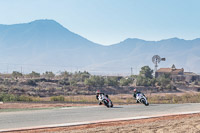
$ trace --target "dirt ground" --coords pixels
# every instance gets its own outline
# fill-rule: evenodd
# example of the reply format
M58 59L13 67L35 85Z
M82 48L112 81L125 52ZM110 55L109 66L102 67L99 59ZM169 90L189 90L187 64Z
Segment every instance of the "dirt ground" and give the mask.
M145 119L135 120L121 121L113 122L109 122L93 124L77 126L65 127L54 128L44 129L33 130L16 132L15 130L15 133L33 133L37 132L48 133L95 133L93 132L101 133L127 133L131 132L136 133L200 133L200 113L198 114L178 115L171 116L167 116L155 118Z

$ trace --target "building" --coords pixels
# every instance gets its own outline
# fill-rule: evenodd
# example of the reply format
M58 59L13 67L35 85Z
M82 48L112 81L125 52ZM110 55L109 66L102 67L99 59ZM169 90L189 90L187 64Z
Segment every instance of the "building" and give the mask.
M160 69L156 71L155 76L157 78L158 78L164 74L170 74L172 79L178 81L176 80L180 81L181 79L181 81L185 79L183 79L184 77L183 78L184 73L184 69L182 68L183 69L178 69L174 66L176 65L172 65L172 67L170 68L160 68Z
M179 69L176 68L175 65L171 65L173 66L170 68L160 68L160 69L156 71L155 76L157 78L158 78L164 74L170 74L171 77L173 81L185 81L187 82L200 81L200 75L198 75L192 72L184 72L184 69L183 68Z
M198 75L192 72L184 72L185 81L187 82L200 81L200 75Z

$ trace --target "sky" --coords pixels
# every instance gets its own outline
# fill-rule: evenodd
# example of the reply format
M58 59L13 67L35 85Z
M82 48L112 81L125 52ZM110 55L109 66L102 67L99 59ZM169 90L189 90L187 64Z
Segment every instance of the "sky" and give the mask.
M189 40L197 38L200 38L200 0L0 0L0 24L12 24L29 22L40 19L53 19L71 31L80 35L96 43L107 45L118 43L128 38L138 38L146 40L159 40L176 37Z

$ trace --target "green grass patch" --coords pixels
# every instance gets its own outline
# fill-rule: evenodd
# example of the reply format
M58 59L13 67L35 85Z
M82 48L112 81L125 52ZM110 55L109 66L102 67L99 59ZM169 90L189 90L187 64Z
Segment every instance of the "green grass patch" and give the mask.
M48 108L26 108L22 109L16 108L2 109L0 109L0 113L3 112L13 112L26 111L40 110L54 109L59 107L50 107Z

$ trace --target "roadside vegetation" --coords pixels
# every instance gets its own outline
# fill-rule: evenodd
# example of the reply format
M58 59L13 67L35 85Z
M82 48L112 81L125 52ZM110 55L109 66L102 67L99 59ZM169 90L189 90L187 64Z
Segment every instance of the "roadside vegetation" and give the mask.
M194 80L193 82L188 85L183 82L176 82L172 80L169 74L164 74L158 78L154 78L153 73L149 66L145 66L141 68L139 75L123 76L107 76L93 75L86 71L81 72L77 72L71 73L66 71L61 73L57 75L50 71L46 71L45 73L41 74L34 71L28 74L23 74L14 70L11 74L0 74L0 101L9 102L15 101L34 102L44 101L69 102L92 102L96 102L96 99L94 97L96 91L99 90L107 94L111 95L113 102L124 103L133 103L135 102L132 97L119 97L119 94L132 94L135 88L147 94L169 92L173 93L178 92L177 87L183 85L189 88L200 88L200 83ZM167 95L163 96L155 95L153 96L149 95L149 103L168 103L195 102L199 102L199 94L190 94L188 93L182 96L172 95Z
M98 102L95 97L94 95L90 95L84 96L86 95L65 96L55 96L43 98L28 96L15 96L11 94L0 94L0 101L7 102L25 102L44 103L42 102L49 103L55 102L70 103L78 103L93 104L97 104ZM200 103L200 93L196 93L190 94L191 93L186 93L184 94L179 95L175 94L161 94L163 95L155 94L153 95L147 94L148 100L150 104L167 104L194 103ZM120 95L109 95L114 104L136 104L136 102L132 95L130 94L122 94Z

